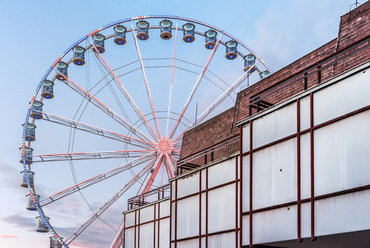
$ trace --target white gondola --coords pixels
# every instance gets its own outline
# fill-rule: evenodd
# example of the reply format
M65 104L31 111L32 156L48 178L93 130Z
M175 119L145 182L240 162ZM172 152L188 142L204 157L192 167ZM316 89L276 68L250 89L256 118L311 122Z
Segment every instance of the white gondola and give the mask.
M172 22L168 20L164 20L160 22L160 37L165 40L168 40L172 38L172 32L171 34L172 28Z
M225 57L230 60L232 60L236 58L237 56L237 44L239 43L235 43L237 42L231 40L231 41L226 42L225 44L226 48L226 52Z
M213 30L209 30L205 32L205 47L208 49L213 49L216 43L217 39L217 32Z
M104 53L105 51L104 44L105 36L104 36L100 34L95 34L93 37L93 42L94 46L92 48L93 52L95 52Z
M24 155L25 163L28 164L32 164L32 157L33 149L30 147L24 147L24 152L22 146L21 148L19 148L21 152L20 157L20 163L23 163L23 157Z
M27 205L26 209L31 211L35 211L37 210L31 194L28 194L27 197ZM36 202L38 202L40 198L40 196L35 194L33 194L33 196Z
M68 72L67 67L68 69L68 64L64 62L58 62L56 66L57 74L56 73L56 78L61 81L65 81L68 76Z
M34 101L32 104L30 115L30 117L34 118L35 119L41 119L43 118L42 113L42 111L43 103L38 101Z
M54 83L51 81L47 80L46 79L43 83L41 96L47 99L52 99L54 97L53 90Z
M137 38L141 40L147 40L149 37L148 31L149 27L149 23L145 21L139 21L139 23L138 21L136 25L137 27Z
M62 237L58 238L56 238L53 236L51 237L50 238L50 248L62 248L62 244L61 240L63 239Z
M255 71L255 66L252 70L249 69L256 63L256 58L253 54L249 54L245 56L244 57L244 70L245 72L250 71L251 72Z
M76 65L81 66L85 64L85 50L84 48L80 46L77 46L73 48L73 57L72 62Z
M195 39L194 33L195 29L195 25L191 23L187 23L183 25L183 30L184 34L183 39L185 42L190 43L194 41Z
M37 232L41 232L44 233L49 232L49 228L48 227L45 223L44 220L48 223L50 218L48 217L43 217L39 216L37 217L36 218L36 230Z
M25 140L30 141L34 141L35 139L35 131L36 125L35 125L31 123L27 123L26 126ZM23 127L26 124L22 124Z
M264 71L260 73L260 79L263 79L269 76L270 74L270 72L268 71Z
M126 42L126 27L125 27L121 25L118 25L113 28L114 30L114 42L118 45L124 45Z
M30 184L30 187L34 187L34 175L35 173L31 171L26 171L28 172L21 171L22 179L22 181L21 186L26 188L28 187L27 182L27 176Z

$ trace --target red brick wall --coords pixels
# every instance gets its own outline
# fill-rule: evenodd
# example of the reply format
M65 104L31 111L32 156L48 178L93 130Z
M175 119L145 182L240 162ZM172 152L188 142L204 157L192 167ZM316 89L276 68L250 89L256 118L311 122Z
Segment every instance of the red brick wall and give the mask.
M340 25L338 35L338 52L346 48L356 42L365 38L369 36L370 32L370 27L369 29L370 22L369 17L370 19L370 5L369 1L364 4L346 14L341 17Z
M296 94L325 81L353 67L370 60L370 48L369 44L370 24L370 0L359 7L341 17L340 28L339 27L338 37L264 79L242 91L238 94L235 108L233 108L219 115L184 134L181 156L182 159L201 151L239 134L239 128L235 128L235 123L246 118L251 115L257 113L254 108L250 114L250 100L258 96L262 99L272 104L276 104ZM226 155L234 150L237 151L239 144L235 144L232 148L221 149L217 154L214 154L214 160ZM201 165L205 163L204 157L197 159L194 163ZM211 156L207 154L207 162L209 162Z
M183 138L182 149L180 159L185 158L193 154L211 147L216 144L220 143L233 137L239 135L239 128L235 124L235 108L231 108L202 124L190 130L184 134ZM214 152L213 156L213 160L216 160L230 153L235 152L239 149L238 145L235 145L230 148L221 149ZM191 161L191 163L201 165L205 164L205 157L201 157L195 161ZM212 154L207 154L207 162L211 162Z

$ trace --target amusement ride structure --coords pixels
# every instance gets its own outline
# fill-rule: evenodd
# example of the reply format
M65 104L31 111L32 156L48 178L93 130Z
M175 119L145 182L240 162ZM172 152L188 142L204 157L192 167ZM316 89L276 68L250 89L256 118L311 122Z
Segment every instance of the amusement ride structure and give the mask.
M27 209L38 212L36 232L51 232L51 247L71 247L74 241L99 220L119 235L123 227L115 228L104 219L103 215L124 193L141 195L156 187L166 184L168 180L176 176L177 162L180 157L183 134L218 113L227 109L228 103L233 103L240 87L249 86L249 80L256 81L269 75L272 71L258 55L240 40L221 29L197 20L175 16L153 15L123 19L104 26L84 36L69 47L48 69L38 85L30 102L23 127L23 136L20 161L23 165L22 176L22 186L28 189ZM57 216L58 211L71 210L78 193L91 211L87 220L81 223L72 222ZM72 233L65 232L74 225ZM116 218L122 215L118 212Z

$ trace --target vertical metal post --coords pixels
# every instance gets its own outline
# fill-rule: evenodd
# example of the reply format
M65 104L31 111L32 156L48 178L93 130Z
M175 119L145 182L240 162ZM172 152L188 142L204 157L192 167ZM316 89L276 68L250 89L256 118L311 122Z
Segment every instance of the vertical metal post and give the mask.
M311 157L310 155L311 161L310 165L311 177L311 201L310 199L311 205L311 240L314 241L316 240L315 235L315 230L314 226L315 224L314 219L315 215L314 206L314 159L314 128L313 130L314 124L314 109L313 111L314 104L313 93L310 93L310 151Z
M250 171L249 180L250 180L249 185L249 208L250 216L249 214L250 219L249 226L250 230L249 235L249 243L250 243L249 247L252 247L253 245L252 234L253 236L253 225L252 216L253 218L252 209L252 202L253 196L252 198L253 180L252 182L253 176L253 151L252 153L253 147L253 121L250 121L250 153L249 157L250 165L249 163L250 169L249 167Z
M301 198L301 160L300 162L301 157L300 132L300 99L297 99L297 149L297 238L298 242L302 242L301 235L301 206L300 202ZM305 82L306 80L308 78L305 78Z

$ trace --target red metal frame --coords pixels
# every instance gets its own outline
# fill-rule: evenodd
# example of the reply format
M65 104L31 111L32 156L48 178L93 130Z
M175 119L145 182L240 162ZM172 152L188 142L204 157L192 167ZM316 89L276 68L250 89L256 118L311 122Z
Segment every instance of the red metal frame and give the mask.
M315 236L315 213L314 208L316 200L323 199L331 197L360 191L370 189L370 185L363 186L323 195L315 196L314 187L314 131L320 128L368 110L370 110L370 105L340 116L320 124L316 125L314 123L314 93L310 93L310 127L304 130L300 130L300 100L304 97L301 97L296 100L297 106L297 132L294 134L269 143L257 148L253 148L253 120L249 121L250 129L249 127L250 137L250 150L243 153L243 125L240 126L240 150L241 154L240 159L241 164L240 168L242 176L243 167L242 158L245 156L249 155L250 168L249 183L250 188L249 189L250 194L249 199L249 211L243 212L241 208L241 216L248 215L250 216L249 227L250 227L249 234L250 240L249 247L253 247L252 233L253 235L253 222L252 218L254 213L286 207L293 205L297 205L297 241L302 243L301 230L301 204L309 202L311 207L311 214L310 218L311 226L311 235L310 239L314 242L317 238ZM295 137L297 138L297 200L281 204L259 209L253 209L252 205L253 195L252 197L253 175L253 153L266 148L288 140ZM306 133L310 134L310 183L310 197L305 199L301 199L301 154L300 137ZM241 197L240 202L242 203L243 199L242 194L242 185L241 188ZM241 175L241 183L243 183L243 178ZM242 239L240 242L240 247L242 247Z

